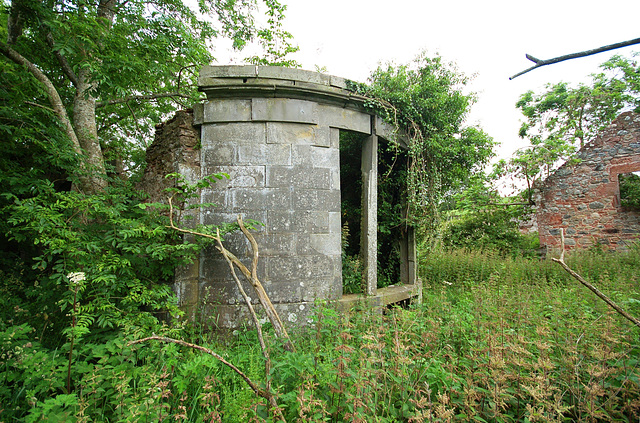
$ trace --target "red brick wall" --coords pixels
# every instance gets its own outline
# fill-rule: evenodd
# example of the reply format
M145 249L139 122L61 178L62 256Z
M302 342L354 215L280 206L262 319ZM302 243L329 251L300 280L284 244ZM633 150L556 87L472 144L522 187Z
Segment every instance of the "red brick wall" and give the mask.
M640 239L640 212L636 210L628 210L620 206L618 174L640 171L640 114L628 112L619 116L600 136L580 150L578 156L580 163L572 165L566 164L562 166L542 184L537 193L537 214L540 243L548 248L558 248L560 244L560 229L565 228L565 245L567 249L586 248L596 245L601 245L614 250L623 248L634 240Z

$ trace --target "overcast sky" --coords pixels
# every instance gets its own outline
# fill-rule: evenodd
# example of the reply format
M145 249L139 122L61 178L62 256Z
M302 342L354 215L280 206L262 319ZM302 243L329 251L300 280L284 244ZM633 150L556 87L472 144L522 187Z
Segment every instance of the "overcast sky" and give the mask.
M634 51L640 51L640 45L540 68L510 81L508 77L532 65L525 57L525 53L545 59L640 37L640 0L581 0L538 0L534 1L502 0L392 0L279 0L287 6L285 29L291 32L300 50L295 57L304 69L315 70L316 66L325 67L330 74L364 82L380 62L407 63L424 50L429 54L438 53L446 60L456 62L460 70L469 75L476 75L470 88L479 94L479 100L472 110L469 123L477 123L502 145L497 151L503 158L522 145L517 135L521 116L514 107L519 95L529 90L539 90L546 82L585 81L590 73L598 72L598 65L615 53L629 55Z

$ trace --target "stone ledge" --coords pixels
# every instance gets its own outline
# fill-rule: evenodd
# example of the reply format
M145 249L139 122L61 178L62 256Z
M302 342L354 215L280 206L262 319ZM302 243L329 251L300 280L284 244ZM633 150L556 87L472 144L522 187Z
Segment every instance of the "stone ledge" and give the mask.
M201 70L198 80L199 90L205 93L209 99L218 98L238 98L279 97L294 98L324 102L363 111L366 98L347 89L347 81L343 78L333 76L305 70L276 67L250 66L206 66Z
M350 294L344 295L337 302L337 309L343 311L347 311L359 305L369 308L374 308L381 307L400 302L409 299L415 299L420 303L422 296L422 286L420 282L414 285L395 285L378 289L376 295L370 296L366 296L362 294Z

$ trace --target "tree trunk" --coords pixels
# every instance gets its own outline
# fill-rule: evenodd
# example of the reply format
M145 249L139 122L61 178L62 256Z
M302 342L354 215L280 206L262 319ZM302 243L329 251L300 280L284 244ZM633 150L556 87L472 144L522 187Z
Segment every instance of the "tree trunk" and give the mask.
M97 132L96 113L96 101L91 92L92 84L88 82L89 78L88 71L81 69L77 74L78 83L74 100L73 121L76 134L86 157L87 168L84 175L80 175L81 181L81 185L80 189L84 192L90 194L104 190L107 185L105 163Z

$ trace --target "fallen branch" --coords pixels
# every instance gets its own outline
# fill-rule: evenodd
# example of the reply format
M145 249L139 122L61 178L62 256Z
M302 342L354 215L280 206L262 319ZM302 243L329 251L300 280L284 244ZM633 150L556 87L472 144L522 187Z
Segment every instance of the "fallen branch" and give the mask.
M638 327L640 327L640 321L628 313L620 307L613 301L595 287L595 286L588 282L581 276L570 268L564 261L565 246L564 237L564 229L561 229L561 255L559 259L552 258L552 261L560 264L567 272L590 290L620 314Z
M282 411L278 405L274 395L271 392L269 388L266 389L262 389L243 372L233 364L227 361L221 356L212 350L202 346L171 338L153 335L149 337L129 342L128 345L140 344L152 340L168 343L174 343L183 346L201 351L212 356L231 369L241 377L259 397L266 399L272 407L277 418L281 421L287 422L282 413Z
M640 37L635 39L626 41L605 46L590 50L570 54L550 59L544 60L539 59L528 54L526 54L526 58L536 64L535 65L510 77L509 80L512 80L517 77L540 67L576 58L585 57L603 52L620 48L636 44L640 44Z
M241 217L238 216L237 221L240 228L251 244L253 249L252 270L251 272L234 254L229 251L221 244L221 237L176 227L173 220L173 210L172 199L169 197L169 203L170 209L169 213L170 223L168 227L177 231L214 240L218 243L217 249L222 253L224 257L232 262L251 283L266 314L274 328L276 336L285 340L284 348L288 351L294 351L294 348L284 325L257 276L258 245L255 239L245 227Z
M267 392L271 392L271 363L270 356L263 337L262 328L250 299L246 293L236 273L232 260L224 253L222 253L230 269L233 278L250 312L252 318L255 324L261 349L265 358L265 386ZM218 244L221 250L224 250L220 237L219 230L217 230ZM279 408L274 398L273 400L269 400L273 408Z

